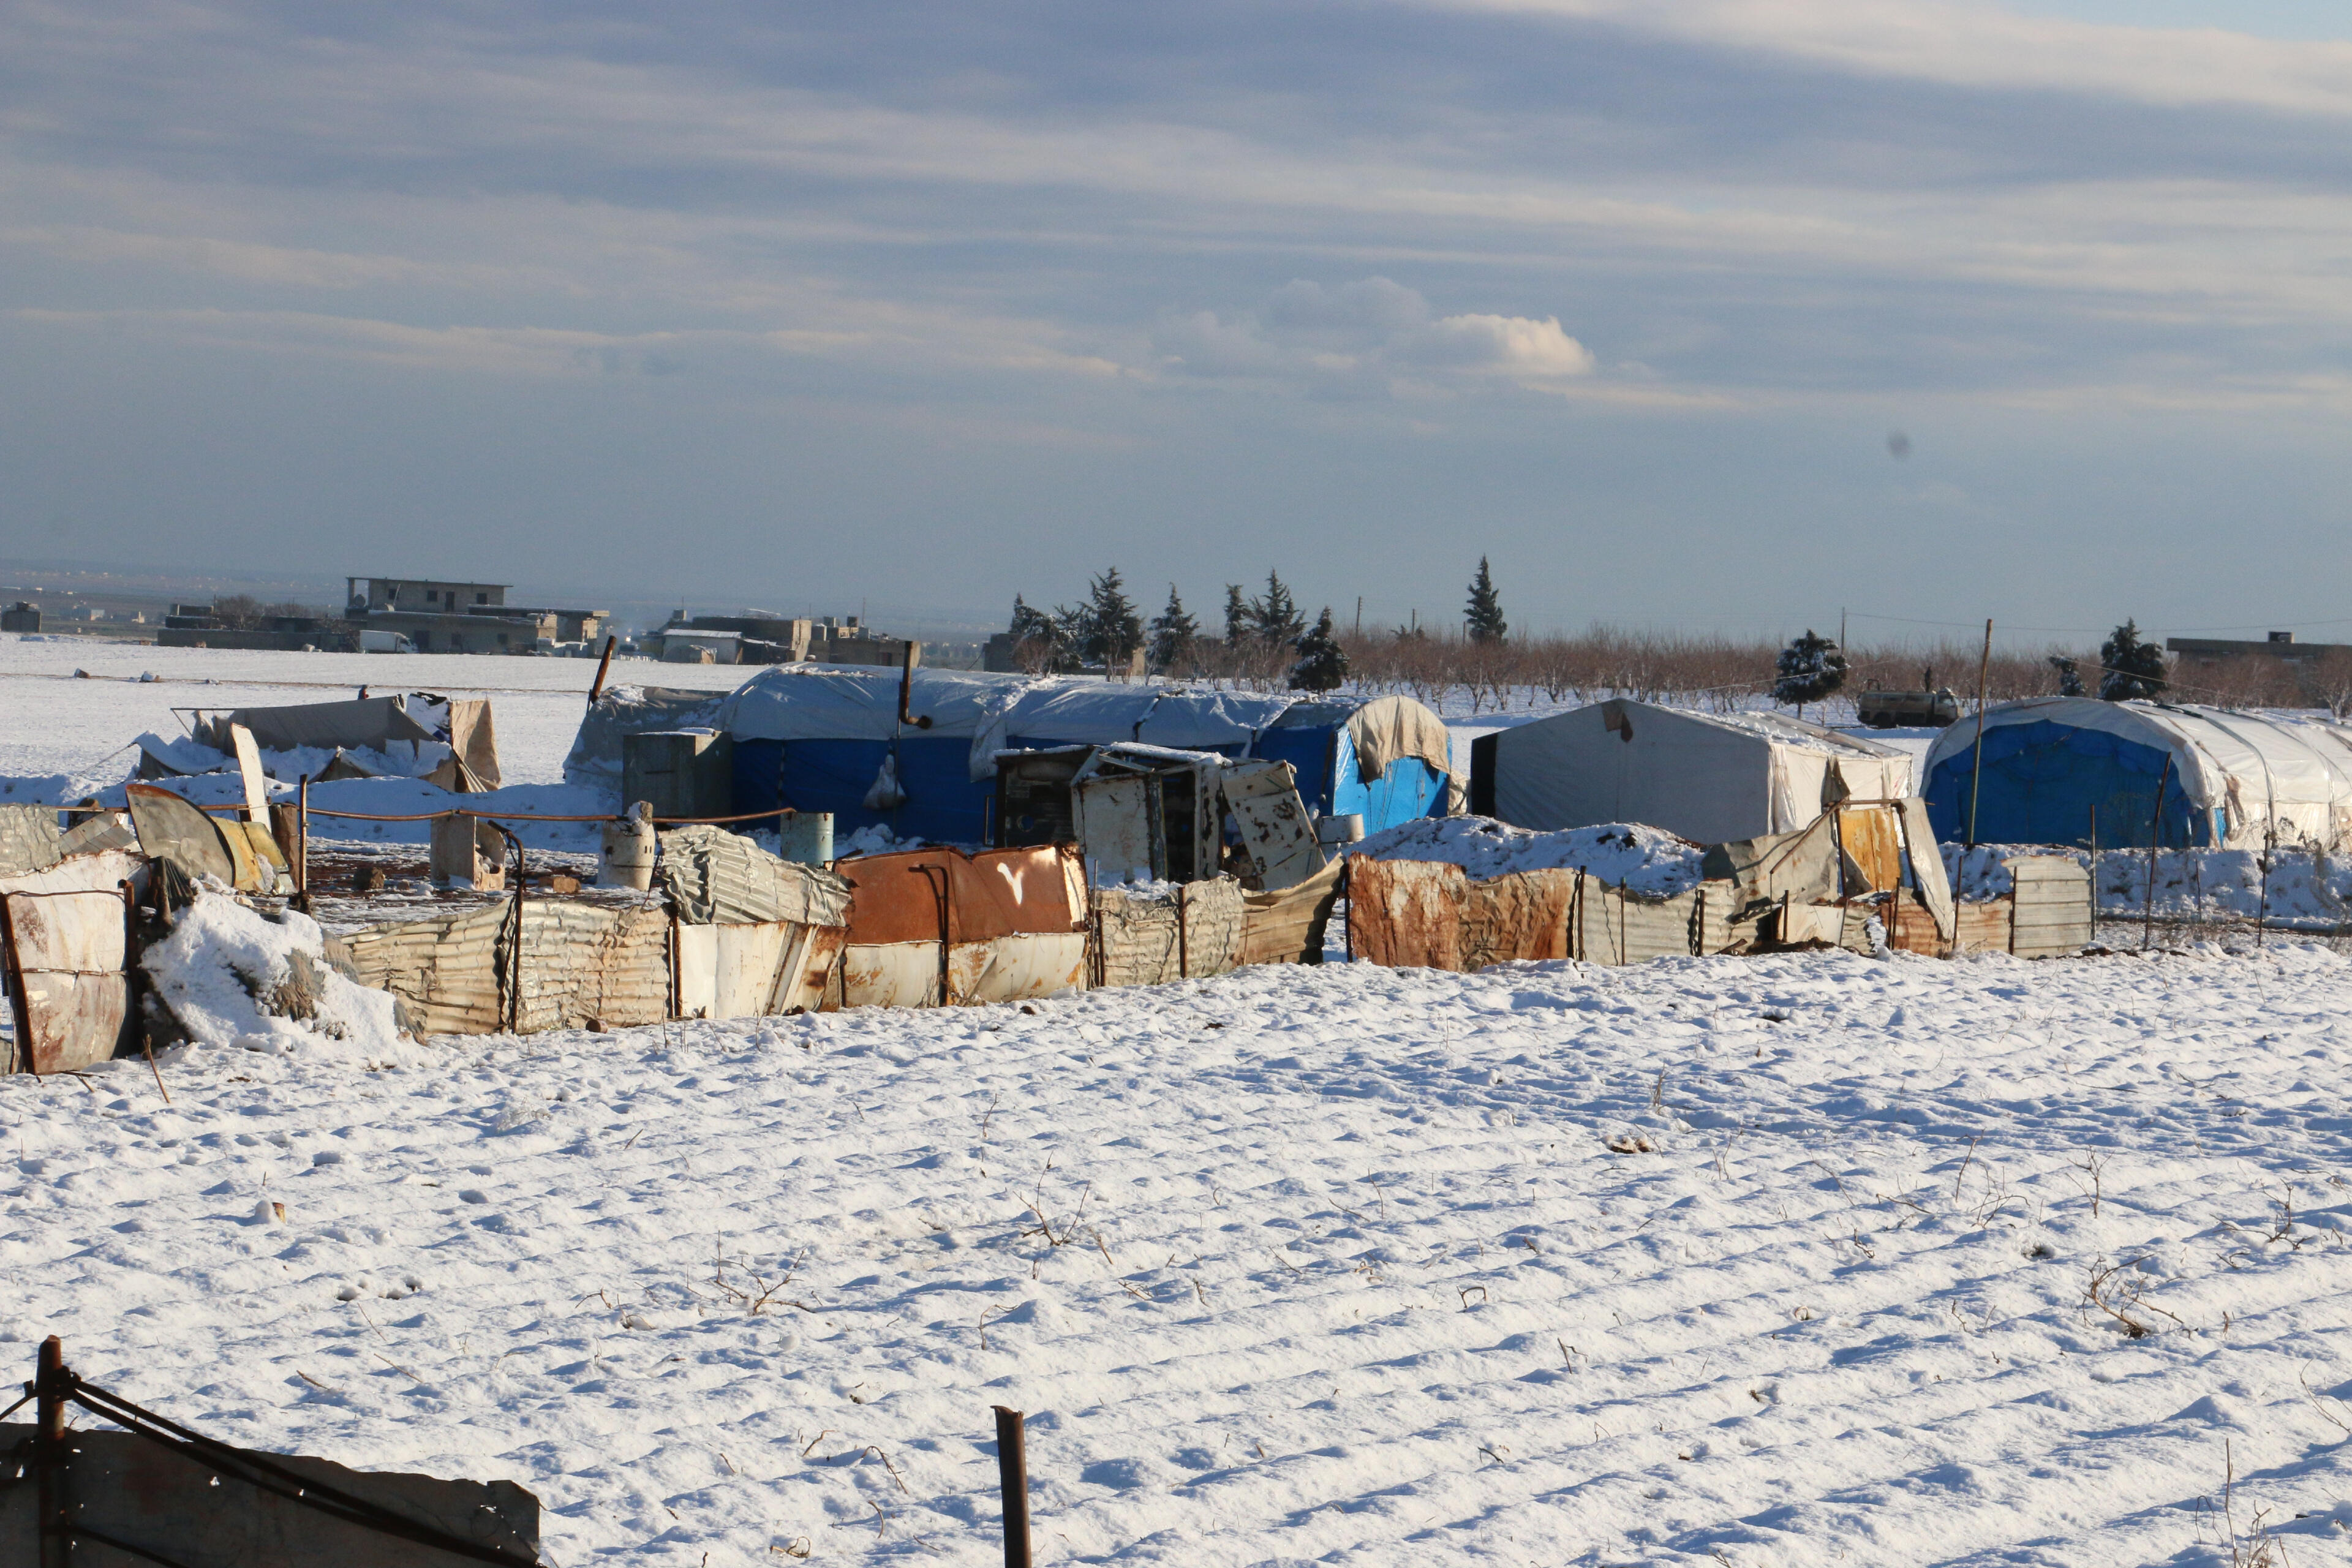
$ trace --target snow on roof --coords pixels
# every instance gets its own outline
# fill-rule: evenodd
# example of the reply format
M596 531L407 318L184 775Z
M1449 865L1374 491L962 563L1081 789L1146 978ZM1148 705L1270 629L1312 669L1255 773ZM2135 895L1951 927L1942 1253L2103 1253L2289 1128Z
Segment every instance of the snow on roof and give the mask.
M1554 831L1530 831L1482 816L1419 818L1365 837L1347 851L1378 859L1434 861L1460 865L1472 879L1483 880L1523 871L1577 868L1642 894L1672 896L1702 882L1703 847L1662 829L1637 824L1611 824Z

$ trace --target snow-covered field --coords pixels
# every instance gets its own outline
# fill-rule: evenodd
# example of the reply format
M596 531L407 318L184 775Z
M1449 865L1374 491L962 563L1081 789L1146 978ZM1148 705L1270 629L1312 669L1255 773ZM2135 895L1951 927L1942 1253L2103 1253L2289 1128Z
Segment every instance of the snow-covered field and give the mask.
M2352 964L2315 948L2273 945L2258 957L1685 960L1615 971L1543 963L1464 976L1333 964L984 1010L870 1013L432 1046L429 1064L383 1071L233 1047L165 1060L169 1110L139 1062L79 1079L0 1080L0 1138L16 1163L0 1198L0 1335L25 1362L55 1331L83 1374L226 1437L371 1465L520 1479L541 1495L557 1562L768 1563L803 1540L813 1561L999 1561L990 1405L1027 1409L1041 1563L2219 1564L2217 1496L2234 1465L2238 1527L2261 1509L2300 1563L2343 1560L2352 1535Z
M491 698L501 761L510 784L557 784L596 670L593 660L445 655L401 656L166 648L88 639L5 636L0 643L0 779L120 780L137 761L128 747L145 731L173 738L186 732L173 709L284 705L341 700L368 685L377 693L411 690ZM615 658L611 682L731 690L746 672L734 667L674 665Z

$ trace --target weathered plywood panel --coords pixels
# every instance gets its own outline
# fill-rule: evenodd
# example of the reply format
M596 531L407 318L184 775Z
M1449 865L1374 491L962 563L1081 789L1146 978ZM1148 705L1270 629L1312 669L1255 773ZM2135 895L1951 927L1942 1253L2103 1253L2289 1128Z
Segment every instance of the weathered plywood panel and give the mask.
M1261 890L1277 890L1300 884L1323 868L1326 860L1296 784L1296 772L1287 762L1251 761L1237 763L1223 772L1221 782L1227 806L1239 825L1244 847L1254 864Z
M1245 921L1237 965L1278 963L1321 963L1326 942L1328 921L1337 903L1345 862L1336 858L1319 872L1289 889L1244 894Z
M1982 902L1961 902L1955 905L1956 935L1953 946L1954 953L2008 951L2011 931L2011 907L2007 900Z

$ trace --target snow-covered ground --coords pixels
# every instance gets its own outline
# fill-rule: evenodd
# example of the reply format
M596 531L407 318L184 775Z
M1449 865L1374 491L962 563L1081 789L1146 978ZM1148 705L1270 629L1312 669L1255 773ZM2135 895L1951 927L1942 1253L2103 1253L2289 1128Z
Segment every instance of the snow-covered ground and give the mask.
M2214 1507L2231 1465L2238 1523L2261 1508L2300 1564L2344 1559L2352 1532L2351 963L2276 942L2264 953L2046 962L1808 956L1512 966L1473 977L1333 964L999 1008L843 1015L431 1046L425 1064L372 1072L301 1051L214 1049L167 1058L168 1110L139 1061L76 1079L0 1079L0 1337L25 1365L52 1331L85 1376L234 1441L531 1486L559 1563L770 1563L804 1540L812 1561L999 1562L990 1405L1027 1409L1041 1563L2222 1564Z
M366 685L377 694L411 690L491 698L502 770L509 784L549 784L560 782L562 763L577 730L595 668L594 660L446 655L402 656L166 648L126 643L0 635L0 780L58 778L79 784L119 782L138 760L129 748L143 731L172 738L186 733L173 709L287 705L348 699ZM729 690L748 672L734 667L676 665L615 658L611 682Z

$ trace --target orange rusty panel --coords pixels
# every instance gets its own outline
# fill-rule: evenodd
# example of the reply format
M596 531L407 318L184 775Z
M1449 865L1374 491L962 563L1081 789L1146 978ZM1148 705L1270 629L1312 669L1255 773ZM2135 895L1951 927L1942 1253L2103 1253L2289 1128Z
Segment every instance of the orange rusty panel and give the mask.
M40 1074L68 1071L107 1060L116 1055L129 1014L129 977L125 974L82 974L32 971L23 976L24 1017L29 1024L28 1050L21 1054L16 1068Z
M1842 808L1838 814L1838 826L1843 849L1867 883L1867 888L1850 889L1856 893L1891 890L1900 885L1902 853L1895 810L1889 807L1874 805Z
M1577 872L1571 869L1541 869L1469 882L1461 921L1460 957L1465 970L1512 961L1564 959L1570 956L1568 928L1577 885Z
M985 850L973 855L952 849L919 850L856 858L836 863L836 869L853 885L849 941L859 947L940 940L939 902L940 872L946 872L950 901L950 933L952 942L989 942L1004 935L1066 933L1086 929L1087 906L1075 851L1065 846Z
M1881 910L1889 946L1895 950L1928 956L1944 957L1949 947L1938 931L1934 915L1909 889L1903 889Z
M1446 863L1374 859L1353 855L1349 861L1351 943L1358 957L1390 966L1460 970L1463 966L1463 911L1468 898L1469 881L1462 867Z

